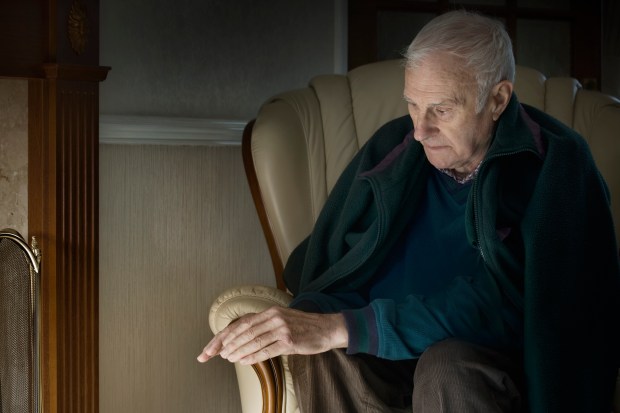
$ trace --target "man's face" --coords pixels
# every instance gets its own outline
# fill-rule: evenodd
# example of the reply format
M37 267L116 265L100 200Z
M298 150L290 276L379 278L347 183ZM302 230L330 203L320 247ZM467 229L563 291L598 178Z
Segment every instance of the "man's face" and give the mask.
M405 78L404 97L408 105L408 110L414 125L414 138L423 145L427 157L431 164L440 169L451 169L460 177L466 176L474 170L483 159L489 146L494 124L492 113L487 102L480 113L476 114L477 86L473 75L463 70L463 61L446 53L435 53L425 58L419 67L406 69Z

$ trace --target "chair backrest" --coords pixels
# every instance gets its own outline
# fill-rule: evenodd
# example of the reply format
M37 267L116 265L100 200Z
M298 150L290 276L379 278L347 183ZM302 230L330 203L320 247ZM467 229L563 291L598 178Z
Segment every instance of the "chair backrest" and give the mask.
M344 168L360 148L380 126L392 119L407 114L407 108L402 98L404 77L404 68L399 60L391 60L361 66L344 75L320 75L311 80L308 87L280 94L267 101L261 108L255 120L246 127L243 144L244 164L254 199L269 246L279 289L284 289L281 274L283 266L291 252L309 233L330 191ZM619 100L598 92L583 90L577 80L568 77L548 78L534 69L517 66L515 91L521 102L529 104L548 113L576 130L588 141L594 157L611 190L617 237L620 236L620 106Z

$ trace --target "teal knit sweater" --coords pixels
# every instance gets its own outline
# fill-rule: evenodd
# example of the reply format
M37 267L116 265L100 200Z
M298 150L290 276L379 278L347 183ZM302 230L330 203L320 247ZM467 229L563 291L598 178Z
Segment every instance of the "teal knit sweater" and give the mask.
M595 165L585 141L572 130L538 110L520 104L514 95L496 128L492 144L473 184L466 211L466 226L469 243L480 251L485 269L508 302L523 313L524 361L531 412L608 412L619 362L620 290L620 269L607 188ZM295 295L320 293L319 307L336 311L362 306L358 292L373 276L397 240L419 202L430 168L420 144L402 138L414 128L409 118L403 117L390 122L380 129L359 152L343 173L331 193L309 237L294 250L285 268L284 275L288 287ZM390 347L386 335L378 346Z

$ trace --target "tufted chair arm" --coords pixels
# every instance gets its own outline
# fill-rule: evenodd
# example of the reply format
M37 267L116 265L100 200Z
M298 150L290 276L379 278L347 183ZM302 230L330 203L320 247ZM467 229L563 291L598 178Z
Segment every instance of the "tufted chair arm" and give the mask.
M282 356L250 366L245 366L235 363L235 367L241 397L242 413L296 413L298 409L286 356ZM232 322L246 314L260 312L276 305L287 306L292 299L291 295L275 288L263 286L248 285L229 289L220 294L211 307L209 317L209 322L212 332L216 334Z

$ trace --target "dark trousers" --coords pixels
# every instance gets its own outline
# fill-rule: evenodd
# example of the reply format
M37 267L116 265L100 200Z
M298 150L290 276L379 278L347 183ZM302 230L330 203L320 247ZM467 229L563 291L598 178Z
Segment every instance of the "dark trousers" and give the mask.
M521 394L522 383L521 362L517 359L487 348L454 339L450 339L435 344L426 350L418 360L392 361L366 355L347 355L342 349L311 356L289 356L289 364L301 413L320 413L329 412L352 413L401 412L411 413L466 412L524 412L526 403Z

